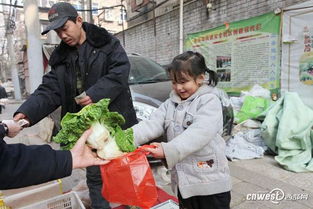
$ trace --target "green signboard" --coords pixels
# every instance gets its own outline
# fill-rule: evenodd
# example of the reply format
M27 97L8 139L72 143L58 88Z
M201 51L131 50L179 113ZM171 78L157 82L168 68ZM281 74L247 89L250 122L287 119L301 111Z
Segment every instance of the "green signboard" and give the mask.
M219 82L218 87L222 88L229 93L237 94L244 90L249 90L253 85L258 84L270 90L274 93L278 92L280 81L280 20L280 16L273 13L270 13L245 20L225 24L216 28L192 34L188 34L185 43L185 50L197 51L203 54L206 59L207 66L212 70L216 71L219 77Z

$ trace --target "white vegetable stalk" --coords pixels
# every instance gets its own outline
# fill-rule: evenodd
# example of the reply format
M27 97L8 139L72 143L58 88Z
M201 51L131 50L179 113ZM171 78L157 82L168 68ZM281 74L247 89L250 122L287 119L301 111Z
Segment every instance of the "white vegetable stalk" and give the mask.
M108 138L109 134L109 131L102 125L98 122L97 122L92 125L92 132L89 136L87 140L87 142L90 146L91 147L95 149L103 149L105 142Z
M106 141L104 146L103 149L98 149L97 151L97 155L102 158L105 159L113 159L122 156L124 154L118 147L115 141L114 137L109 136L107 141Z
M107 159L113 159L121 156L124 154L119 148L117 145L114 137L110 136L109 132L106 127L98 122L96 122L91 126L92 128L92 132L89 137L88 136L87 142L92 148L97 149L97 154L100 158Z

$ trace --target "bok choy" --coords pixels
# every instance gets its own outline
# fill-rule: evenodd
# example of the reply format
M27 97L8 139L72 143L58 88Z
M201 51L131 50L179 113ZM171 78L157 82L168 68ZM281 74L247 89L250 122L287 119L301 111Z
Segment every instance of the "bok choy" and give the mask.
M126 122L123 116L116 112L110 112L108 108L110 100L108 99L103 99L98 102L84 107L82 110L77 113L67 113L63 118L61 122L61 131L52 140L61 144L62 149L71 149L84 131L91 127L92 127L92 132L86 141L92 148L97 149L98 156L105 159L112 159L120 156L127 152L135 151L135 148L132 129L122 130L121 126Z

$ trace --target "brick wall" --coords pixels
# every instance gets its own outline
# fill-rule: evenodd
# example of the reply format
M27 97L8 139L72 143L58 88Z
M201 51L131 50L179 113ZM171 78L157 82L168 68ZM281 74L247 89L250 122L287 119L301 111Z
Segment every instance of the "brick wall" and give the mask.
M212 10L208 12L203 2L199 0L195 0L187 3L184 7L184 39L187 34L209 29L224 24L224 22L232 22L241 20L260 15L268 12L273 11L277 8L283 8L307 1L305 0L214 0ZM160 63L161 64L168 64L179 52L179 7L160 16L155 19L156 25L152 19L136 25L124 31L125 35L125 50L130 53L135 52L151 58ZM123 42L122 33L119 33L115 35Z

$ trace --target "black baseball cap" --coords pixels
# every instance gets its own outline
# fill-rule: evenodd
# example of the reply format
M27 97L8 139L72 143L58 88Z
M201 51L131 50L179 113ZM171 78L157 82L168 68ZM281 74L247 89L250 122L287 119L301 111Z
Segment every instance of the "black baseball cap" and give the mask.
M43 35L47 33L51 30L54 30L59 28L63 26L70 17L76 17L79 15L78 14L75 8L70 4L66 2L58 2L52 6L48 12L48 18L50 23L48 25L45 29L41 34Z

